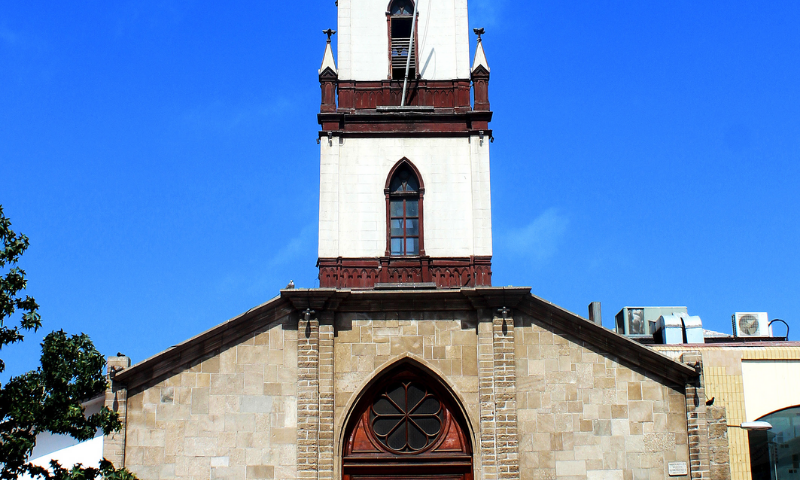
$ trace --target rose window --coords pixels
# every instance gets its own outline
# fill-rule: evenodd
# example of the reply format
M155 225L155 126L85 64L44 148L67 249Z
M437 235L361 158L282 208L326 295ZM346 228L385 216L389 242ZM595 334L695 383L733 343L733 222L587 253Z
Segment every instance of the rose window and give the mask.
M371 406L369 418L371 428L376 438L385 446L394 451L404 453L412 453L421 451L433 444L442 432L444 413L441 403L429 389L412 382L403 382L392 385L381 393Z

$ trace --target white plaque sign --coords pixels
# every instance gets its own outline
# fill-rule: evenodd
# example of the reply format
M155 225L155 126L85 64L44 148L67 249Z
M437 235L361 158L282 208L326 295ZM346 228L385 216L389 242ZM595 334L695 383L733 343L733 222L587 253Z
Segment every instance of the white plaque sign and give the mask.
M688 466L686 462L673 462L668 464L668 472L670 477L680 476L684 476L688 475Z

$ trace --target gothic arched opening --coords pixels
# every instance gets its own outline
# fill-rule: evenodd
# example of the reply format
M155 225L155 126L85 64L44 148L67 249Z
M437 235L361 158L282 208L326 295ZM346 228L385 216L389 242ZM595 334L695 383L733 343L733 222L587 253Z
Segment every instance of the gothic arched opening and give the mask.
M393 167L387 179L385 190L387 214L387 242L386 255L397 256L417 256L424 255L423 206L424 187L419 173L410 161L404 158Z
M356 406L346 428L342 456L343 480L408 479L473 480L472 448L465 420L454 398L439 381L416 366L404 364L391 370L369 388Z

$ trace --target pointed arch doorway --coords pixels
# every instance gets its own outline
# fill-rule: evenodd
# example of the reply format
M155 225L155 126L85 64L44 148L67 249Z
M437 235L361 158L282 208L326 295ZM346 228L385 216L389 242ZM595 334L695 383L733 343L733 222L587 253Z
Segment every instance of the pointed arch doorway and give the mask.
M473 451L465 420L456 400L437 378L413 364L403 364L388 371L369 387L356 405L346 426L342 456L343 480L473 480Z

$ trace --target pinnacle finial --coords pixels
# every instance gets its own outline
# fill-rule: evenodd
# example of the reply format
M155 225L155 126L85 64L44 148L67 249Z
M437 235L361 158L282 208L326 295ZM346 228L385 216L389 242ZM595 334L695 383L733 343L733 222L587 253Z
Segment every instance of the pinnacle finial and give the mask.
M480 42L482 41L481 37L484 33L485 35L485 28L474 28L473 31L478 37L478 42Z
M327 42L330 43L331 43L331 37L337 33L336 30L333 30L329 28L330 29L324 30L323 29L323 33L327 35Z

